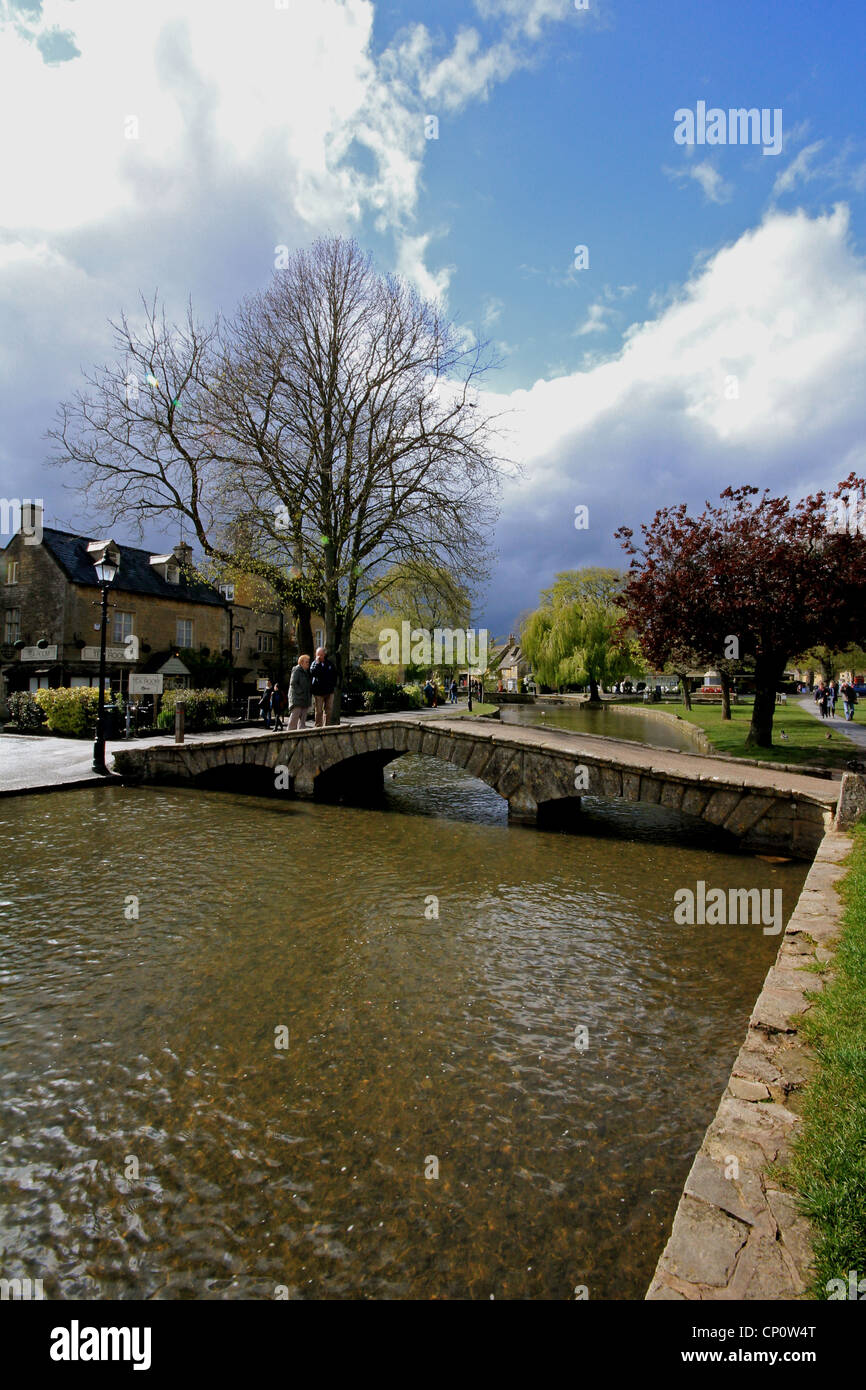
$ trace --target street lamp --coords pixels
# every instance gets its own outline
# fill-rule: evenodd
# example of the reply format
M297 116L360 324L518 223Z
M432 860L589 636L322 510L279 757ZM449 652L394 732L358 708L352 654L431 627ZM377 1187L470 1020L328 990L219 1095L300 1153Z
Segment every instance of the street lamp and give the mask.
M109 775L105 762L105 735L104 720L108 597L108 591L119 570L119 563L113 554L106 549L100 552L94 562L97 580L102 590L99 681L97 722L93 753L92 770L102 775Z

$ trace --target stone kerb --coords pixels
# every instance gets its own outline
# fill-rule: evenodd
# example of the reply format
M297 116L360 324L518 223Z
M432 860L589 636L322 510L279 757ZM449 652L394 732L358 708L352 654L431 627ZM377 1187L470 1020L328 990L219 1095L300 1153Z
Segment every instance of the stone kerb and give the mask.
M797 1095L807 1083L815 1065L813 1053L798 1034L799 1021L812 1005L806 995L820 992L824 981L809 966L832 960L842 907L835 889L851 846L850 837L831 830L824 836L752 1014L746 1038L734 1064L727 1087L690 1170L668 1240L645 1298L652 1300L797 1299L807 1298L811 1277L811 1232L794 1199L773 1176L772 1165L786 1160L798 1128Z

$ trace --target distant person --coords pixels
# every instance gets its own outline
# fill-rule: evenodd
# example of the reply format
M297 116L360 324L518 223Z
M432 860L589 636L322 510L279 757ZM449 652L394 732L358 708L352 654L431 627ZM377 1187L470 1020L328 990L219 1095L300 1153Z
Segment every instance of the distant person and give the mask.
M821 680L816 688L814 694L822 719L826 719L828 715L829 697L827 688Z
M458 689L456 679L452 678L449 689L450 704L456 704L458 700Z
M831 717L835 717L835 708L838 696L838 683L832 680L828 688L828 695L829 713Z
M854 707L857 701L857 694L851 683L846 681L842 684L840 692L842 696L844 716L846 721L853 721L854 715Z
M292 731L305 728L309 711L313 703L312 688L312 679L310 675L311 657L307 654L299 656L298 662L291 672L289 687L289 715L288 730Z
M266 687L262 692L258 707L266 728L270 728L271 709L273 692L273 684L270 678L268 678Z
M423 688L423 693L425 701L428 707L432 707L434 696L434 688L431 680L429 676Z
M324 727L331 722L334 695L337 679L336 668L328 656L325 647L316 648L315 660L310 667L311 684L315 710L315 727Z
M284 729L283 717L286 701L284 694L278 683L275 682L272 693L271 706L271 710L274 722L273 727L275 731Z

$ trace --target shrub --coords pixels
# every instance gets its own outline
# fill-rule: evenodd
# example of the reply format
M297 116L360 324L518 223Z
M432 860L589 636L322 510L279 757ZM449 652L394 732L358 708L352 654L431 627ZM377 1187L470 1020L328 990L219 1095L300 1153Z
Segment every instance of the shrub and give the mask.
M403 694L407 701L407 708L418 708L423 707L425 703L422 686L417 683L413 683L403 686Z
M186 711L186 728L190 730L200 730L217 725L222 711L227 703L227 696L223 691L216 689L203 689L199 690L169 690L163 694L158 721L158 727L163 730L173 728L177 703L183 703Z
M91 687L60 687L40 690L35 693L34 699L46 718L48 730L53 734L77 737L90 737L94 734L98 708L98 689ZM123 709L123 703L119 696L115 696L113 702L116 709ZM106 707L110 707L111 699L107 691Z
M16 723L21 731L31 731L40 728L44 722L45 717L42 710L29 692L14 692L7 697L7 705L11 719Z

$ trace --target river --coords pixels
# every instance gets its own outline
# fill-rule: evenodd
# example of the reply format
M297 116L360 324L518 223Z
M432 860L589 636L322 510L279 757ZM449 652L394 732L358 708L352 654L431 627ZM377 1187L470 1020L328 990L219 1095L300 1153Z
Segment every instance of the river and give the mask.
M507 825L504 804L492 790L455 767L410 755L393 764L382 804L367 809L180 788L92 788L0 801L0 938L2 945L0 1232L5 1277L42 1278L48 1298L571 1298L584 1285L592 1298L641 1298L662 1247L692 1156L714 1111L778 940L753 927L679 927L672 920L673 890L703 879L715 887L781 887L787 920L808 867L720 850L709 826L684 827L662 808L585 802L576 834Z
M627 710L606 703L600 708L577 703L568 705L546 704L543 696L539 696L535 704L502 705L500 716L501 722L534 725L636 741L649 746L692 752L697 751L696 741L689 726L677 721L672 711L668 711L670 718L662 719L636 705L629 706Z

